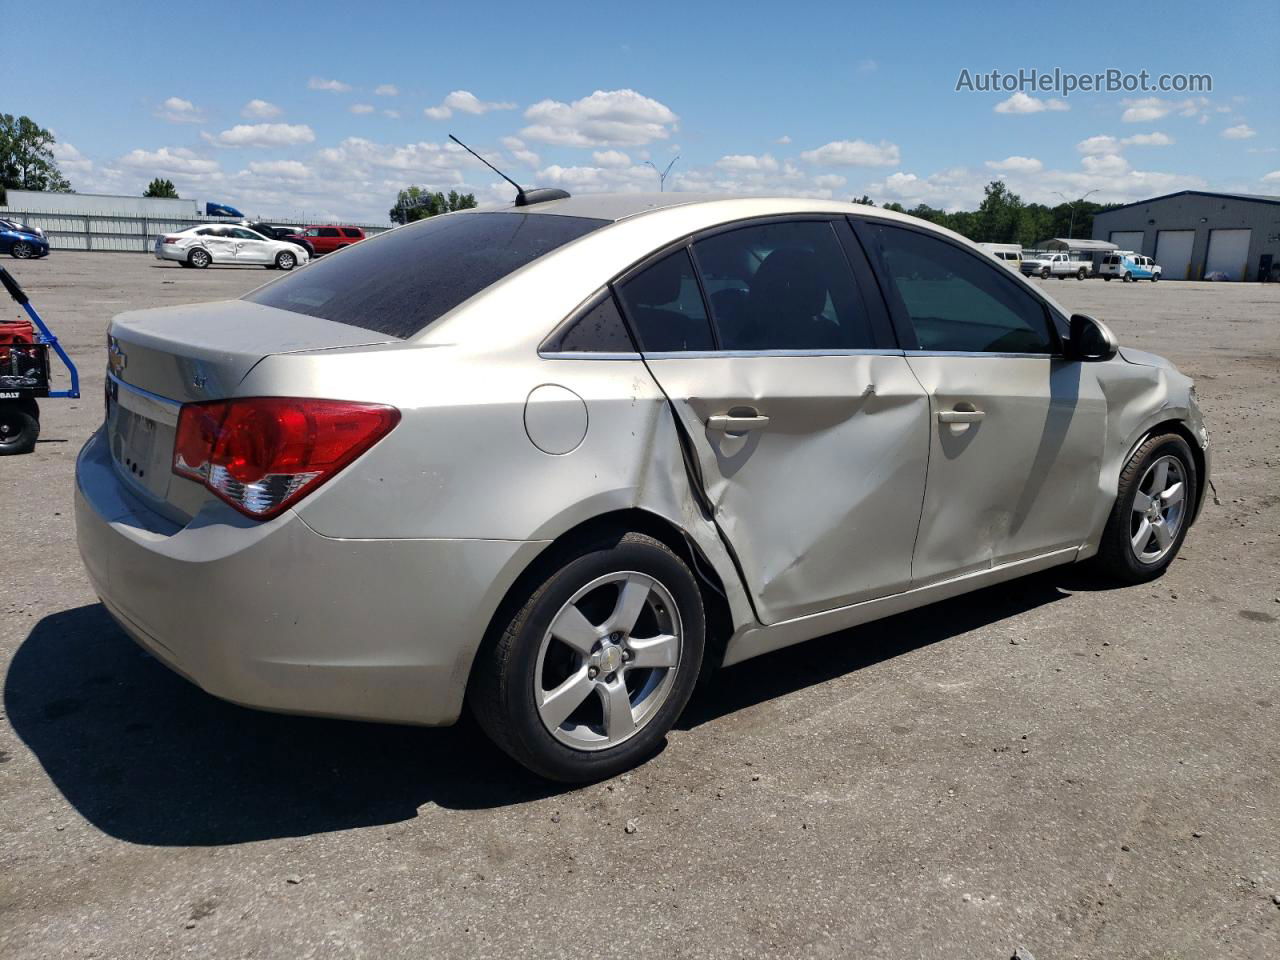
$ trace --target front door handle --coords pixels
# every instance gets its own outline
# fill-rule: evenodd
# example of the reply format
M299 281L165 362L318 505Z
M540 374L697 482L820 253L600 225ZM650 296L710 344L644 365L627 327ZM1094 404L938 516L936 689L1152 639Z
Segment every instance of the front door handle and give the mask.
M980 410L952 410L939 412L937 416L940 423L954 424L958 423L965 424L978 422L985 418L985 412Z
M749 415L743 416L724 414L717 414L707 418L706 425L709 430L720 431L732 434L744 433L766 427L771 419L765 415Z

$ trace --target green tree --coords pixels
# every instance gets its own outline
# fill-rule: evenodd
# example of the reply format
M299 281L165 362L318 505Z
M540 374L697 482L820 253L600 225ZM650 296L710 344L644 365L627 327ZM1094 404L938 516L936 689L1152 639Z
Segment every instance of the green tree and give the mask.
M1014 242L1023 205L1021 198L1009 190L1003 181L996 180L989 183L984 190L984 198L977 211L973 214L972 227L976 234L965 234L980 242L1003 243Z
M180 199L179 195L174 185L170 180L157 177L152 180L144 192L143 197Z
M27 116L16 117L10 114L0 114L0 203L4 200L5 191L10 188L54 192L72 192L70 182L61 174L52 151L55 139L49 131L41 127Z
M905 213L906 211L902 204L895 201L885 202L882 206L882 208L888 210L900 213Z
M439 191L433 192L418 186L414 185L399 191L396 203L389 211L389 216L392 222L398 224L410 223L443 213L477 207L477 202L473 193L461 194L452 189L447 195Z
M864 193L861 197L851 198L850 202L856 204L874 206L874 201L869 196Z

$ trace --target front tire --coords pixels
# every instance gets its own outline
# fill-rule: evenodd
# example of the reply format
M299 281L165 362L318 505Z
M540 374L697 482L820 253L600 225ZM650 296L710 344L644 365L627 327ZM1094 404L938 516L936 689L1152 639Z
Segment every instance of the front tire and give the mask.
M1051 271L1049 267L1043 267L1040 273L1041 278L1045 280L1049 279L1051 275Z
M1159 281L1160 277L1161 276L1157 273L1152 275L1151 280L1153 283Z
M282 251L277 256L275 260L274 267L285 271L291 271L297 264L297 258L293 253L286 251Z
M187 261L191 267L199 269L204 269L209 267L212 261L211 255L205 249L197 248L188 255Z
M1174 434L1159 434L1148 439L1135 451L1120 476L1116 501L1104 532L1096 562L1103 572L1125 583L1142 583L1159 577L1173 561L1185 537L1198 498L1200 481L1190 447L1182 437Z
M474 717L497 745L524 766L547 779L573 783L594 782L630 769L653 754L685 707L697 681L704 649L705 616L698 584L685 562L663 543L637 532L596 539L567 554L520 607L499 618L474 664L468 702Z
M34 448L40 432L39 413L35 400L26 400L0 403L0 456L16 455L30 453Z
M18 259L29 259L33 257L34 253L34 248L28 243L24 241L17 241L12 245L10 253L13 258Z

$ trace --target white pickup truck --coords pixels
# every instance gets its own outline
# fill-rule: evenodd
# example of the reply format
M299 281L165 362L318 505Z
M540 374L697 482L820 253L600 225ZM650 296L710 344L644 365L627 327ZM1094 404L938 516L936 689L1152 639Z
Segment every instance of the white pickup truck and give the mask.
M1061 278L1072 276L1082 281L1092 274L1092 261L1071 259L1067 253L1048 253L1035 257L1024 257L1020 268L1023 275L1030 276L1038 276L1044 279L1054 276Z

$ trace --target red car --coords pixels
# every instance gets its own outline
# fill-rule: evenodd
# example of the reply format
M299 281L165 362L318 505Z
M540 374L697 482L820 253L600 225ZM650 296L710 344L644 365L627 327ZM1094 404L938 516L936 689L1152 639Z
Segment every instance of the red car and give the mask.
M366 238L362 228L352 226L330 225L314 225L305 227L304 232L305 237L313 245L315 255L319 256L358 242Z

